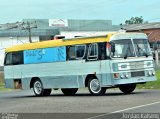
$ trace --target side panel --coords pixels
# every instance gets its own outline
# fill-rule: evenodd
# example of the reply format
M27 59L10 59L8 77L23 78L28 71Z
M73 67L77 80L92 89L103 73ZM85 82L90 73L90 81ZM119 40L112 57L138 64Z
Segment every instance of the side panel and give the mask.
M22 66L22 83L25 84L26 85L22 87L28 87L29 83L27 80L28 83L23 83L24 81L32 77L39 77L42 81L43 84L45 88L69 88L84 87L85 79L88 74L96 74L99 80L101 80L102 86L110 85L111 83L109 76L110 78L110 70L109 64L108 62L106 66L106 61L101 61L101 65L100 66L100 61L97 61L87 62L83 60L73 60L75 61L58 62L50 63L32 64L27 64Z
M14 71L14 75L12 71L12 77L10 72L6 73L11 82L6 84L13 85L13 76L14 78L15 79L22 79L22 87L23 89L27 89L30 88L30 82L32 77L39 77L41 80L45 88L75 88L84 87L85 85L85 79L88 74L96 74L96 75L100 81L102 87L107 86L109 86L110 87L112 83L110 77L111 77L109 61L108 60L98 61L91 61L87 62L84 60L76 60L72 61L59 62L47 63L27 64L21 65L17 65L13 66ZM10 69L6 71L11 71ZM7 80L9 79L4 78ZM13 87L12 85L11 89Z
M65 61L66 59L66 47L59 47L55 48L48 48L40 49L32 50L28 50L24 51L24 64L30 64L37 63L52 62L61 61Z
M21 67L23 66L19 65L13 65L13 78L16 79L21 79L22 77L22 68Z
M110 60L105 60L107 61L101 62L101 75L102 79L101 77L101 83L102 87L111 87L112 85L112 77L111 73Z

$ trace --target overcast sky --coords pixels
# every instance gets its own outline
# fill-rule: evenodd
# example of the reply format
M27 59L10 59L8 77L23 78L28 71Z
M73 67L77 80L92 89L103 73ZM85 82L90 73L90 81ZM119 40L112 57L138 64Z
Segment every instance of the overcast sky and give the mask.
M0 24L4 23L20 21L23 19L30 18L51 19L57 18L66 19L103 19L112 20L113 24L117 25L124 22L126 19L130 19L133 15L133 17L138 16L143 16L144 20L149 22L160 21L160 0L0 0Z

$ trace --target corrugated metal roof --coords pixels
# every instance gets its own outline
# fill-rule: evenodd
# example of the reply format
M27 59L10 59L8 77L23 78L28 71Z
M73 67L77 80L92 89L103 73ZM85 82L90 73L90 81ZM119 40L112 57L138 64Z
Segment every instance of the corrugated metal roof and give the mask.
M153 22L155 23L150 23L138 24L124 25L123 24L122 29L124 29L128 31L140 30L147 29L160 29L160 22Z

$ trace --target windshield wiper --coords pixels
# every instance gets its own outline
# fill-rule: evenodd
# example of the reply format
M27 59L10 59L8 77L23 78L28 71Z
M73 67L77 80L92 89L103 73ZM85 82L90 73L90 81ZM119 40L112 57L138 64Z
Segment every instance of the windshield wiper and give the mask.
M141 57L139 49L140 50L141 50L147 58L149 56L147 52L145 52L142 48L141 49L138 45L137 43L138 52Z

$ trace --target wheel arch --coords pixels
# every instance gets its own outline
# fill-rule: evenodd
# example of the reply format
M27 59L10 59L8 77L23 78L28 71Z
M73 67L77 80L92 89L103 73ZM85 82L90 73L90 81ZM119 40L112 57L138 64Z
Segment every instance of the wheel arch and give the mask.
M85 79L85 87L88 87L88 82L90 78L94 78L98 79L96 75L94 74L88 74Z

